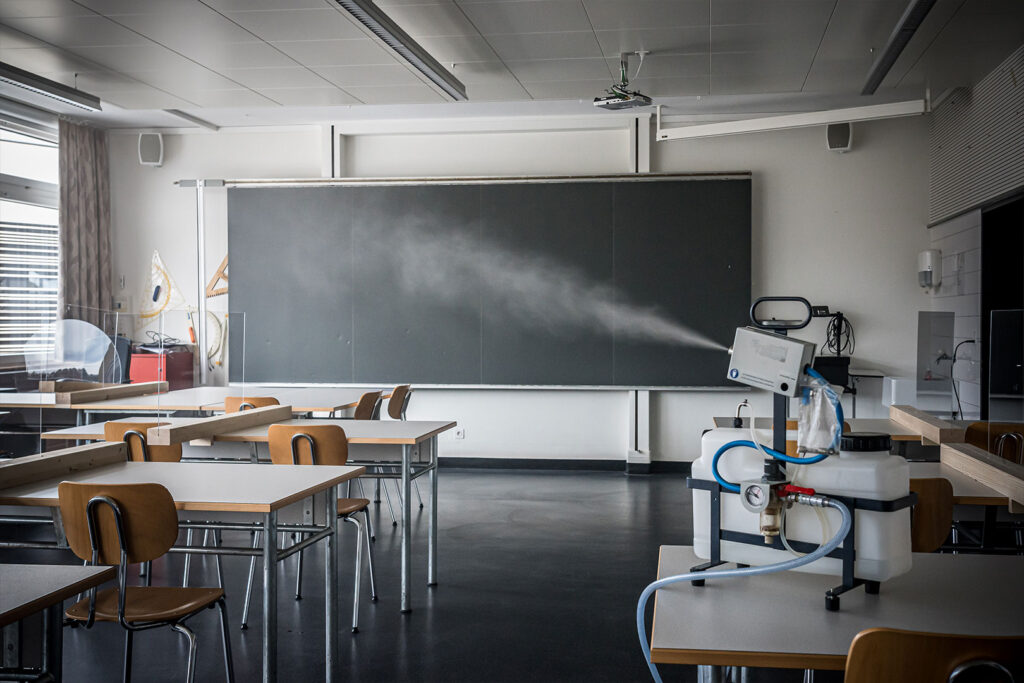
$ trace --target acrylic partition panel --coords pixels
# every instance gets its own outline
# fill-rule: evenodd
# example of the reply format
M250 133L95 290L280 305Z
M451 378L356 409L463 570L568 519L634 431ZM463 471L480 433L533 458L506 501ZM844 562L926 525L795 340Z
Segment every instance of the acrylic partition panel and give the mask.
M1024 423L1024 310L997 310L991 312L989 324L988 373L988 418L991 422Z

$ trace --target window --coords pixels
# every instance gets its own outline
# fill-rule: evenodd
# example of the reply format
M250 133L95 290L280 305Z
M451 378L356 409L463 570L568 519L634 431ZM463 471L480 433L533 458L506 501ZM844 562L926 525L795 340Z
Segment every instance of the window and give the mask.
M48 351L53 345L53 322L57 319L59 263L58 202L57 186L58 164L56 136L43 134L39 137L0 128L0 356L18 355L28 352Z

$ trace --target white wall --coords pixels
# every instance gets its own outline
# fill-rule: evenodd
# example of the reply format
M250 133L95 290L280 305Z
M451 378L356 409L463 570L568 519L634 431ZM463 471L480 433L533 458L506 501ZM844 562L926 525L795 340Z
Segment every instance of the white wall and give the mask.
M855 151L842 156L824 150L824 130L813 129L699 141L654 143L651 171L753 171L753 294L796 294L847 313L857 330L856 363L896 374L911 374L915 363L917 309L929 307L918 291L914 269L916 253L927 246L927 130L922 118L857 125ZM111 147L115 241L129 234L115 250L115 277L132 264L136 279L146 270L150 251L157 245L183 287L194 276L193 205L187 191L169 185L173 179L197 177L310 177L320 174L319 128L302 132L170 136L167 165L151 175L128 155L135 137L113 134ZM412 419L452 418L466 429L464 442L445 435L441 451L447 456L624 459L629 431L626 391L426 390L418 392L409 409ZM595 173L624 172L629 168L629 136L623 129L564 132L354 136L345 138L345 174L372 176ZM691 460L699 455L699 435L715 415L731 414L740 400L751 397L760 416L769 414L771 399L754 391L669 391L651 397L651 456L656 460ZM208 207L211 250L225 238L223 197ZM878 388L866 383L857 405L860 417L879 413ZM825 329L816 323L804 335L820 344ZM211 274L222 252L207 257Z

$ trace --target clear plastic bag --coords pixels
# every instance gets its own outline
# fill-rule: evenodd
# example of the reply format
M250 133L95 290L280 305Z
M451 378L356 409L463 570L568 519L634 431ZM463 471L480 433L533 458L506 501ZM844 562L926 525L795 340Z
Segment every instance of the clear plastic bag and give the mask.
M835 391L828 385L823 386L819 385L812 387L804 387L800 401L798 417L798 452L803 453L836 453L839 449L839 438L841 434L841 425L839 425L835 405L839 398Z

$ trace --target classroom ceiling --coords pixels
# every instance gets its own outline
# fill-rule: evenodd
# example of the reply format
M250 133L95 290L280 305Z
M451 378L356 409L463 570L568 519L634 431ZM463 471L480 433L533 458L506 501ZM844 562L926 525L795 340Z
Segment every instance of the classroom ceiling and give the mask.
M380 7L468 86L469 108L487 102L487 112L513 112L525 102L549 102L530 111L593 112L589 102L617 78L620 51L650 50L634 86L678 111L741 111L744 102L786 110L858 104L923 94L926 85L937 95L947 88L975 82L1020 44L1024 35L1024 3L1020 0L939 0L873 99L858 96L877 49L882 48L906 5L906 0L438 0L377 0ZM404 110L422 115L422 106L445 101L420 76L364 31L331 0L0 0L0 60L102 97L107 111L94 117L111 125L174 125L164 109L178 109L222 125L349 117L363 105L415 105Z

